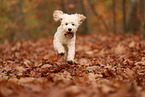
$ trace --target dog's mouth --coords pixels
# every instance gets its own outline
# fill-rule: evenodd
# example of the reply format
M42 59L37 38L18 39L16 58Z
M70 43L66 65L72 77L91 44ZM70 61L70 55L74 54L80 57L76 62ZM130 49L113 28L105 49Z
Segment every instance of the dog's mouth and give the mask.
M64 34L66 38L73 38L74 36L74 32L67 32Z

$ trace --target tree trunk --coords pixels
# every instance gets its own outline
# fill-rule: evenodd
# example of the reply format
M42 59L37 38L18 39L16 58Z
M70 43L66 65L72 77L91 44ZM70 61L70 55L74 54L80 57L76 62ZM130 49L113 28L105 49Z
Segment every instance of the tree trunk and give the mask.
M9 28L13 31L9 34L11 34L10 37L10 41L12 41L24 39L26 38L26 35L24 29L25 24L24 21L23 5L23 4L24 0L18 0L18 3L17 1L16 5L13 6L15 11L14 15L15 15L13 19L13 16L8 18L12 18L16 23L16 27L14 28ZM16 32L13 32L14 31Z
M141 30L143 34L143 39L145 39L145 1L144 0L140 0L140 8L141 20Z
M113 4L112 10L113 12L113 24L114 34L116 34L116 12L115 11L116 7L115 0L112 0Z
M25 34L26 36L24 29L25 24L24 21L24 17L23 8L23 4L24 0L19 0L16 6L18 7L16 7L17 21L16 20L18 28L17 31L17 36L18 34L17 38L18 40L25 39L26 38Z
M123 20L123 32L126 33L126 9L125 6L126 8L125 3L126 5L126 0L122 0L122 8Z
M61 8L64 13L66 13L65 3L64 0L61 0Z
M129 13L128 14L127 27L127 31L130 32L134 33L139 30L140 25L139 27L139 21L137 19L137 14L138 4L138 0L130 0Z
M71 14L74 13L79 13L83 14L87 17L87 16L84 6L83 0L68 0L67 5L67 13ZM81 34L89 34L88 27L87 19L82 23L82 24L78 30L78 33Z
M82 28L80 28L80 34L89 34L88 27L88 21L87 20L89 19L86 19L82 25ZM87 17L87 16L84 5L83 0L80 0L81 5L82 9L82 13Z

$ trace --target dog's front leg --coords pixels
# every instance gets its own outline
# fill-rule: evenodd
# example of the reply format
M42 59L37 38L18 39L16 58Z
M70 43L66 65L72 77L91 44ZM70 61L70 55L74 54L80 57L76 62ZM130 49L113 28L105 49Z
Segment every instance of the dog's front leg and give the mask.
M68 47L68 51L67 62L72 65L74 61L75 51L75 43L71 43L73 44L70 44L66 47Z
M54 44L54 48L57 52L58 56L57 60L62 61L64 61L64 57L65 51L64 47L60 42L56 41L54 41L53 44Z

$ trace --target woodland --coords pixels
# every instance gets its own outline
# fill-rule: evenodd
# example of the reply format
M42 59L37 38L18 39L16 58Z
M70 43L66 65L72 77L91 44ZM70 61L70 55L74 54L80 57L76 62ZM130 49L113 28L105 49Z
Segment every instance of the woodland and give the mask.
M0 97L145 97L145 0L0 0ZM53 12L57 9L61 10L65 13L71 14L74 13L79 13L84 14L87 18L80 27L77 32L75 55L75 63L71 65L64 61L61 62L57 60L57 55L54 49L53 44L54 33L55 33L57 28L61 23L53 21Z

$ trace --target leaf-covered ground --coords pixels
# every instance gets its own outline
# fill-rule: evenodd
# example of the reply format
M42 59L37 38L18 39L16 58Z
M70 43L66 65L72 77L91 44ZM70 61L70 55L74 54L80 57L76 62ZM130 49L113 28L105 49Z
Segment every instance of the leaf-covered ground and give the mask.
M56 60L57 56L53 48L52 41L54 37L50 37L47 39L41 39L37 41L33 41L29 40L25 41L21 41L14 43L10 43L6 41L3 45L0 45L0 97L145 97L145 41L141 40L140 36L130 35L124 35L118 34L120 35L108 35L110 36L102 35L98 35L78 36L76 41L76 50L75 65L70 65L64 62L60 62Z

